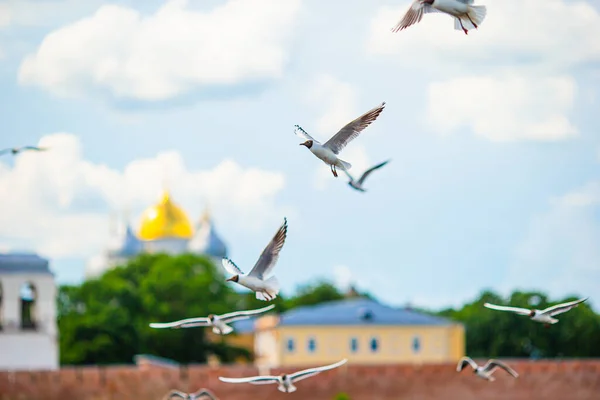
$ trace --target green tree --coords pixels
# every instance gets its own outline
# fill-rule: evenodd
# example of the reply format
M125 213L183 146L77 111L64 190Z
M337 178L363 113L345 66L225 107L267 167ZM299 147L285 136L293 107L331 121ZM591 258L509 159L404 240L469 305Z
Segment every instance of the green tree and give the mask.
M60 288L58 302L61 364L88 364L131 363L135 354L148 353L172 359L182 363L205 362L209 353L218 354L225 362L241 355L251 357L245 349L228 347L223 343L212 343L206 340L203 329L160 330L149 328L149 322L171 321L196 316L204 316L210 313L226 313L235 309L236 295L207 258L189 254L177 256L145 254L133 259L126 265L109 270L97 279L85 281L80 286L64 286Z
M317 282L303 285L298 287L295 296L288 299L286 303L286 308L290 309L301 306L309 306L331 301L341 300L345 298L345 295L338 290L336 286L326 281L319 281Z
M497 294L490 291L484 291L478 299L458 310L448 309L442 311L438 314L464 323L466 328L467 354L473 357L600 357L600 348L598 339L600 335L600 317L585 303L557 317L561 321L549 327L539 323L531 321L526 317L507 312L497 311L486 308L482 305L486 302L502 305L509 305L518 307L542 309L552 305L577 299L577 297L570 297L551 301L545 294L538 292L527 292L515 291L506 300Z

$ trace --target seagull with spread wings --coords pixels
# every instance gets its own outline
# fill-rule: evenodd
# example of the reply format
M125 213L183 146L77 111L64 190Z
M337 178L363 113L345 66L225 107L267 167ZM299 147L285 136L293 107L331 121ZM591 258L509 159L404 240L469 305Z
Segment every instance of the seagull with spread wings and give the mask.
M39 152L48 150L44 147L30 146L24 146L22 147L9 148L1 150L0 151L0 155L7 154L5 153L10 153L13 155L15 155L22 152L29 151L35 151Z
M470 365L473 369L474 373L478 376L489 381L494 381L495 379L492 375L498 367L504 370L515 378L519 376L517 372L499 360L491 359L483 366L479 366L475 361L468 357L464 357L459 360L457 367L457 371L460 372L466 365Z
M265 279L273 269L278 260L280 252L285 242L287 234L287 219L284 217L284 222L278 230L270 242L265 248L251 271L246 276L242 271L233 261L228 258L222 258L222 264L226 271L234 276L226 280L235 282L250 289L256 293L256 298L265 301L270 301L275 299L280 290L279 284L275 276Z
M318 158L328 165L329 165L334 176L337 177L336 167L346 172L351 168L351 164L338 158L338 154L355 138L380 115L385 106L385 101L379 106L374 108L347 124L324 144L319 143L302 128L296 124L294 133L307 141L299 144L306 147Z
M190 393L190 394L182 392L177 390L173 390L166 395L162 400L169 400L175 398L180 398L186 400L218 400L218 398L211 392L206 389L201 389L194 393Z
M336 368L346 363L348 359L344 359L336 363L320 367L308 369L289 374L282 374L278 376L256 376L244 378L234 378L218 377L221 381L229 383L248 383L256 385L269 384L278 384L278 390L285 393L291 393L296 391L297 389L294 383L299 381L316 375L323 371L324 371Z
M474 0L414 0L411 6L404 16L392 30L392 32L397 32L417 23L420 22L425 13L440 12L448 14L454 17L455 21L455 29L458 30L462 29L466 35L469 29L477 28L482 23L486 16L487 11L486 6L473 6Z
M221 315L210 314L206 317L190 318L167 323L150 323L149 327L159 329L168 328L177 329L181 328L204 327L212 327L212 330L215 334L226 335L233 332L233 328L227 324L229 324L236 321L248 319L252 316L268 311L274 308L275 304L273 304L266 307L254 310L240 311L233 312Z
M487 308L502 311L506 311L530 317L530 319L537 322L544 323L547 328L552 324L559 322L559 320L552 317L565 312L566 312L577 306L588 299L588 296L586 298L560 304L549 307L543 310L520 308L517 307L503 306L486 303L483 305Z
M362 187L367 177L374 171L382 167L387 164L391 160L387 160L370 168L364 172L358 180L355 180L349 172L345 171L350 180L348 183L348 185L358 191L364 192L367 190Z

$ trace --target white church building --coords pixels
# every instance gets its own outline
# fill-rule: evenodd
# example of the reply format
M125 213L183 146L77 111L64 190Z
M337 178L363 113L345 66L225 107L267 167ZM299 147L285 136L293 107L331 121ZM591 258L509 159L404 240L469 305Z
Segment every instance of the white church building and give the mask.
M227 256L227 247L217 232L207 209L197 223L193 224L184 209L177 205L172 199L168 191L164 191L162 197L158 203L150 206L142 214L137 233L132 227L129 222L119 223L111 233L111 237L105 249L89 260L85 270L86 279L97 277L106 271L116 266L125 264L130 259L142 253L161 253L174 254L190 253L208 256L219 266L222 258Z
M0 370L53 370L59 368L59 351L56 312L56 286L54 276L50 269L48 260L33 254L8 253L10 254L0 254Z

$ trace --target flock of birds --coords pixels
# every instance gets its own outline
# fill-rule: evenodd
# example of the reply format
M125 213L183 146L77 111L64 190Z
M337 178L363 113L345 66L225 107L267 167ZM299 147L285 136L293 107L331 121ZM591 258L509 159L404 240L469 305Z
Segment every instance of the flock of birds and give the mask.
M385 106L385 102L347 124L328 140L322 144L316 140L299 125L295 125L294 133L305 141L299 144L305 147L319 159L329 166L334 177L338 177L338 170L343 171L349 179L348 185L358 191L365 192L364 182L372 172L386 165L389 160L378 164L368 169L357 180L350 174L351 164L339 158L340 152L367 127L378 118ZM223 268L232 276L226 280L243 286L254 292L258 300L271 301L276 298L280 290L279 282L275 276L269 276L277 262L287 235L287 218L260 255L250 272L246 274L229 258L222 258ZM474 0L414 0L409 9L391 32L397 32L403 30L421 21L424 14L435 12L446 13L454 18L454 28L468 34L469 29L477 29L486 17L486 6L473 6ZM168 323L150 323L150 327L158 329L172 329L202 327L210 327L215 334L222 335L230 334L234 329L229 325L236 321L253 317L273 309L275 304L262 308L253 310L237 311L221 315L212 314L205 317L190 318ZM303 370L293 373L274 376L254 376L241 378L219 377L221 381L229 383L277 384L279 392L290 393L297 391L295 383L318 374L341 366L346 363L347 358L336 363ZM588 298L556 305L543 310L529 309L496 305L488 303L483 304L489 309L511 312L528 317L533 321L544 323L547 327L559 321L553 317L575 307ZM464 357L458 362L456 370L460 372L469 364L477 376L490 381L494 380L493 374L499 367L517 379L518 373L500 360L491 359L481 367L469 357ZM164 399L180 398L190 400L209 399L216 400L215 394L206 389L202 389L194 393L188 393L172 390ZM43 151L47 149L35 145L1 150L0 155L8 153L14 155L26 151Z

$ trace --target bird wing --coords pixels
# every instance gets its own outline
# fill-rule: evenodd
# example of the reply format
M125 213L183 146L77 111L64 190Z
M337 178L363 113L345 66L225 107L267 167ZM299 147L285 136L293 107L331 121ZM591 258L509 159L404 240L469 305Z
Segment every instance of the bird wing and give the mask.
M456 0L458 1L465 4L470 5L470 4L474 4L474 0Z
M529 315L531 311L532 310L527 310L529 309L513 307L496 305L488 303L484 303L484 307L496 310L513 312L522 315Z
M336 363L320 367L313 368L300 371L294 373L289 375L289 377L293 382L308 378L317 374L324 371L336 368L346 363L348 359L344 359Z
M205 399L216 400L216 399L215 395L211 392L205 389L202 389L192 394L192 398L198 400Z
M238 319L246 319L253 315L263 313L274 308L276 306L273 304L269 305L269 306L258 309L252 310L238 311L224 314L218 318L224 322L231 322Z
M369 175L375 170L380 168L387 164L390 160L386 160L388 161L383 162L372 167L363 173L359 180L358 181L358 185L361 186Z
M507 372L515 378L519 376L518 373L507 365L500 361L499 360L491 359L486 364L483 368L483 371L487 372L491 372L497 367L501 368Z
M542 314L549 314L550 316L554 316L565 312L577 306L581 303L587 300L589 298L585 297L587 298L577 300L575 301L564 303L549 307L541 311Z
M279 254L284 244L287 234L287 220L285 217L283 223L269 243L264 249L252 270L250 271L249 276L253 276L262 279L270 273L274 267L279 257Z
M442 12L428 4L422 3L422 0L415 0L409 9L405 14L403 18L398 22L396 26L392 28L392 32L397 32L417 23L421 21L422 18L425 13Z
M22 150L30 150L39 151L43 151L47 150L47 148L34 146L25 146L20 149Z
M355 138L380 115L385 106L385 101L382 104L370 110L354 120L347 124L324 144L324 146L329 148L334 154L338 154L343 148Z
M295 125L295 128L294 133L298 136L306 140L311 140L315 143L319 144L320 143L316 140L310 135L302 128L298 125Z
M205 317L200 317L196 318L190 318L172 322L164 323L151 323L148 325L152 328L162 329L165 328L173 328L185 326L182 327L191 327L186 325L192 324L192 326L210 326L209 319Z
M185 399L189 398L187 394L180 391L175 390L171 390L163 399L164 400L168 400L173 398L176 397L184 399Z
M456 370L459 372L468 364L474 369L475 369L479 366L469 357L462 357L458 362Z
M228 258L223 258L222 260L222 264L225 269L229 274L236 275L242 275L244 274L242 270L231 260Z
M235 378L219 377L219 380L229 383L247 383L259 385L264 384L279 383L279 378L275 376L252 376L254 377L239 378Z

